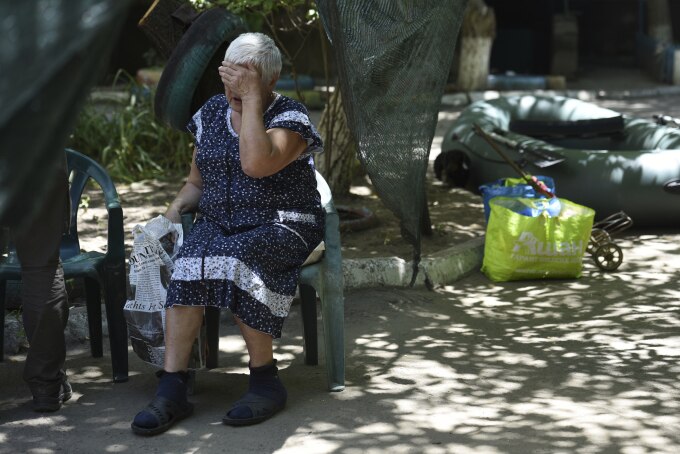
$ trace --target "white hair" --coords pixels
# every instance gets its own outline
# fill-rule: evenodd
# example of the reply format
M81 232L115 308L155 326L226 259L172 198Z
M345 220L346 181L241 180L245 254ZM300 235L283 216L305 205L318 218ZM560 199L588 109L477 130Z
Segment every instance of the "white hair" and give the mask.
M226 61L237 64L251 64L257 68L261 73L263 82L268 84L280 75L282 64L282 60L280 51L273 40L267 35L260 33L243 33L231 42L226 51L225 56Z

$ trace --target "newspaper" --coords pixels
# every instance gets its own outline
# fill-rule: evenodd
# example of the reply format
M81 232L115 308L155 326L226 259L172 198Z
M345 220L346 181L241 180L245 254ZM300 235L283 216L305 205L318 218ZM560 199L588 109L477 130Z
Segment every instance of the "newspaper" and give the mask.
M144 226L136 225L133 229L133 247L129 260L129 286L130 292L124 308L124 313L133 350L143 361L159 367L164 366L164 350L165 304L168 285L174 268L173 261L183 242L183 232L181 224L174 224L162 215L147 222ZM199 356L198 364L204 363ZM196 361L193 357L191 362L195 365ZM200 353L200 348L193 350Z

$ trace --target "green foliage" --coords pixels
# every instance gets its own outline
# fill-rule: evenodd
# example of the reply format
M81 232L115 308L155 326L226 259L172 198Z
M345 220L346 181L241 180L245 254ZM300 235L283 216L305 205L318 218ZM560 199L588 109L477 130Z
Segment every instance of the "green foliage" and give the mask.
M284 30L293 28L299 29L314 22L319 17L315 2L311 0L189 0L197 10L203 10L215 7L222 7L243 18L251 31L262 31L265 27L276 33L277 29ZM275 24L277 15L288 17L288 22L285 26L281 24Z
M103 104L90 101L81 111L74 131L69 140L68 146L89 156L101 163L107 170L114 180L130 182L153 178L166 179L188 174L192 153L192 137L187 133L176 130L160 122L154 117L153 108L154 94L148 87L136 84L130 76L129 84L121 92L124 102Z
M272 36L283 55L283 64L286 72L290 72L293 79L297 80L297 70L295 66L296 59L303 46L313 31L320 28L319 14L314 0L189 0L193 7L200 11L214 7L222 7L239 16L247 23L251 31L261 31ZM290 41L284 37L292 33L297 36L297 49L289 47ZM296 97L306 103L305 95L298 88L296 83ZM326 59L325 53L322 58Z
M217 6L226 8L233 13L239 15L245 13L256 12L260 14L267 15L280 10L291 10L304 7L310 10L310 14L316 14L316 7L314 2L310 0L189 0L197 10L202 10Z

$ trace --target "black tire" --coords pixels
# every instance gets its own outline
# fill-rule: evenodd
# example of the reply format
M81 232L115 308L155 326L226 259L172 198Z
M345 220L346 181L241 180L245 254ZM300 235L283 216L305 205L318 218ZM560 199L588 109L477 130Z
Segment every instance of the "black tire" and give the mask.
M242 33L247 31L246 25L239 17L222 8L213 8L201 14L190 26L180 40L167 62L158 84L154 102L155 114L157 118L173 127L184 131L191 117L210 97L223 92L223 86L216 71L223 59L226 49L232 40Z
M340 218L339 229L342 232L347 232L365 230L378 225L379 221L376 215L370 210L364 207L357 208L341 205L336 205L336 209Z

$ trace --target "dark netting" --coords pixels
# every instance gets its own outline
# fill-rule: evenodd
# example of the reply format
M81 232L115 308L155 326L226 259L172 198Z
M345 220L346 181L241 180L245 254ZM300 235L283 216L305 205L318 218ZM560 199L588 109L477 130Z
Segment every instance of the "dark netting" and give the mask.
M467 0L378 0L368 1L346 0L317 0L319 11L335 53L344 108L359 151L359 157L383 203L401 220L402 236L414 246L414 282L420 257L421 223L427 212L425 192L425 178L430 147L434 134L443 90L452 62L456 40Z
M64 157L63 148L88 90L106 64L119 29L131 0L48 0L0 1L0 106L0 222L0 226L15 226L26 220L51 182L54 169Z

